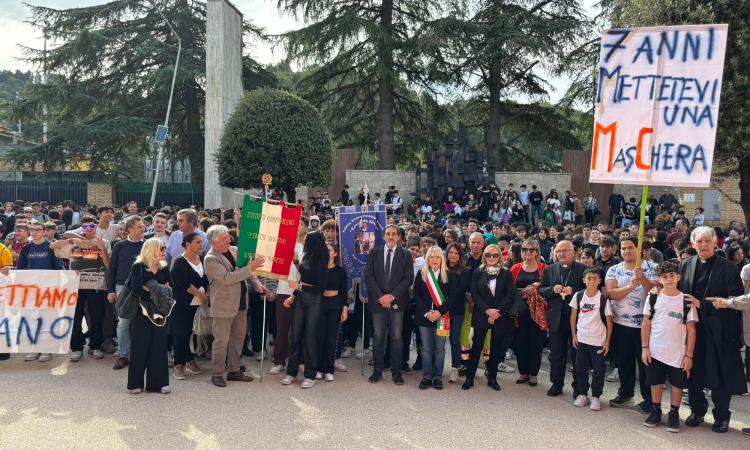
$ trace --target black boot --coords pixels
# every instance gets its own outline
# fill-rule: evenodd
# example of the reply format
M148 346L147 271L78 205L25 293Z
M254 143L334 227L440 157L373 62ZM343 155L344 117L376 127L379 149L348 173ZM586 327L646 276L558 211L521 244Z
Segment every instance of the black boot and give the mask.
M472 377L468 377L468 375L465 381L462 386L463 391L464 390L467 390L471 388L474 384L474 378Z

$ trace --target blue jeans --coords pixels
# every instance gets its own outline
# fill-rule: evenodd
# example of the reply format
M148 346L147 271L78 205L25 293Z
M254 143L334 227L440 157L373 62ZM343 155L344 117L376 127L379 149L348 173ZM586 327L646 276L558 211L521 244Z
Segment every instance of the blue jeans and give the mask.
M541 219L543 208L542 204L541 203L538 205L530 205L531 209L531 218L530 223L533 225L531 226L535 225L537 220Z
M450 326L451 330L449 339L451 348L451 366L456 369L462 365L460 340L461 330L464 318L464 315L456 315L450 314Z
M391 371L394 376L399 375L402 362L403 340L403 333L404 311L380 308L376 311L372 312L373 334L373 350L374 370L382 372L385 366L384 361L385 354L386 338L390 341L390 355Z
M422 340L422 367L423 379L441 379L444 367L445 351L445 345L446 337L437 335L437 329L434 327L421 327L420 325L419 330Z
M120 357L128 358L130 353L130 346L131 342L130 331L130 319L118 318L117 332L118 346L118 353ZM116 285L116 294L119 295L125 285Z

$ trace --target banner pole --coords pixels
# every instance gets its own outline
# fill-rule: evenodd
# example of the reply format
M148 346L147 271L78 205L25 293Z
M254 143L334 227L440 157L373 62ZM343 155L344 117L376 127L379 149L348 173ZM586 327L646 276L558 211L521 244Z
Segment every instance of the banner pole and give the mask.
M648 185L643 185L642 189L641 204L639 222L638 237L637 256L636 263L636 267L640 267L642 258L643 238L645 234L645 222L646 204L649 190Z
M364 376L365 362L365 351L366 347L365 336L365 310L367 305L362 301L362 329L361 333L362 339L362 353L361 372L361 376ZM356 293L356 300L361 301L361 296L359 295L360 289L360 284L358 283L355 291Z
M266 310L267 304L266 297L265 293L262 297L263 305L262 330L261 345L260 376L260 383L262 383L264 374L263 369L263 365L265 354L266 329Z

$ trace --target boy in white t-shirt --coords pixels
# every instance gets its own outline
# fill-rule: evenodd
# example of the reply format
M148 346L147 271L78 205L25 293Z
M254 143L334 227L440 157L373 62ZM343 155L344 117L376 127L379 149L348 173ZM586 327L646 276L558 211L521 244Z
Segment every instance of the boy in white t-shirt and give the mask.
M645 314L641 333L642 341L642 359L646 367L647 381L651 388L652 402L652 410L643 424L648 427L654 427L662 421L661 401L664 384L668 379L671 386L670 410L668 414L667 430L675 433L680 431L679 412L683 389L687 388L692 366L696 335L695 323L699 320L694 306L686 306L684 294L676 288L680 278L678 265L672 262L664 262L657 267L656 272L663 287L658 294L652 291L648 299L649 312Z
M577 350L575 360L575 387L576 393L574 405L578 407L583 407L588 403L589 369L593 370L591 386L592 394L590 410L597 411L601 409L601 403L599 398L603 391L605 371L605 357L608 353L613 327L613 323L609 300L597 289L601 282L600 271L592 266L583 271L583 280L587 288L575 294L569 304L571 311L570 325L572 332L572 343Z

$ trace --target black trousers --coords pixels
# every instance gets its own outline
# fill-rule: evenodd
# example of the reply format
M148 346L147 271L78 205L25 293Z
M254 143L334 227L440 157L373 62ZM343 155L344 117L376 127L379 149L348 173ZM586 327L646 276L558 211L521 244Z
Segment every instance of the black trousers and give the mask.
M356 311L350 311L347 320L342 324L343 332L343 341L346 346L353 348L355 348L358 335L361 331L362 322L361 309L358 316Z
M559 326L556 332L550 332L549 340L550 346L550 379L553 385L561 388L565 383L566 367L569 349L572 347L572 337L570 327L570 308L563 304ZM575 392L575 378L571 385ZM575 361L575 352L573 355L573 361Z
M82 322L86 309L88 312L87 326L89 331L90 345L91 350L100 349L103 341L103 325L106 297L106 292L89 289L82 289L78 291L78 299L75 310L70 346L72 351L82 351L85 340L82 331Z
M509 349L513 341L513 330L512 325L506 322L513 320L509 317L500 317L492 327L492 331L490 345L490 355L486 367L488 371L488 380L496 380L498 365L504 361L506 351ZM482 354L486 334L489 329L479 328L474 328L474 332L466 376L467 378L474 378L479 364L479 359Z
M172 342L174 361L174 365L182 365L194 359L194 355L190 351L189 340L192 333L193 320L198 307L193 305L179 303L175 305L172 315L170 316L169 331L169 335Z
M315 295L302 291L297 296L293 306L291 327L290 354L287 367L287 374L296 378L300 362L304 357L304 375L306 379L314 379L318 368L319 354L318 335L320 331L321 295Z
M337 300L327 299L323 298L322 302L335 302L336 306L326 305L321 308L319 331L318 335L319 339L319 372L334 374L334 361L336 354L337 339L341 313L341 309Z
M249 296L249 303L247 311L248 317L248 336L245 343L245 348L251 348L252 351L259 354L261 350L261 341L263 330L262 323L264 298L258 293L252 290ZM247 345L248 338L250 346Z
M595 210L589 209L585 209L586 224L587 223L594 225L595 215Z
M533 320L528 312L518 318L519 327L515 330L513 350L517 358L519 375L537 376L540 370L542 354L546 339L546 332L540 330L538 325Z
M712 413L715 421L724 420L730 420L731 414L729 408L731 399L731 395L723 388L711 388L711 396L714 406ZM695 383L691 377L688 389L688 393L691 412L699 416L704 416L708 409L708 402L703 389L704 387L702 383Z
M146 379L145 390L149 392L160 392L161 388L169 385L168 363L167 359L168 333L167 326L157 327L140 312L130 321L131 344L129 359L127 389L144 389L144 374Z
M589 368L593 371L591 384L592 396L597 397L601 396L603 390L605 378L605 357L600 352L602 347L580 343L576 352L575 367L575 377L576 381L575 386L576 391L574 395L587 395L589 387Z
M641 329L620 325L615 323L613 328L612 337L612 348L620 379L620 386L618 390L618 397L626 399L634 396L634 392L636 375L636 366L638 369L638 378L640 391L642 398L650 404L652 399L649 383L647 383L645 367L641 358Z

